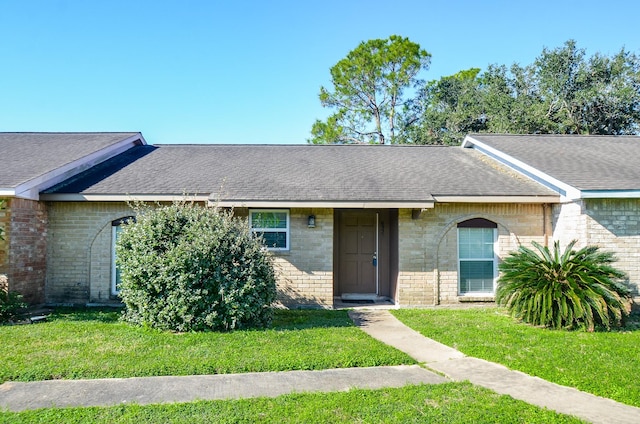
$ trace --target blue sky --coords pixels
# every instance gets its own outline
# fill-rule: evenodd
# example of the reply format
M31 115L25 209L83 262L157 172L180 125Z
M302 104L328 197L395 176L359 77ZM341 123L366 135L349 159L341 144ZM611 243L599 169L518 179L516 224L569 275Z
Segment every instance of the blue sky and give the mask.
M554 48L573 38L590 55L598 52L612 56L622 48L640 54L638 23L640 3L635 0L583 1L563 0L509 1L299 0L295 1L103 0L0 0L0 131L141 131L149 143L306 143L312 123L329 115L317 99L321 84L330 87L329 69L362 41L397 34L410 38L432 54L431 69L421 76L428 81L476 66L484 70L490 64L530 64L545 47Z

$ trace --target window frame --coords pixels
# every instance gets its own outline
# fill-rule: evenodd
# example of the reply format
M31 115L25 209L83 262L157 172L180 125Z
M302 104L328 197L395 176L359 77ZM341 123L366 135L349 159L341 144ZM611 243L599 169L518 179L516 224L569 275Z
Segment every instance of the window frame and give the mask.
M491 221L483 219L471 219L466 221L459 223L457 227L457 240L456 247L457 251L458 285L458 296L481 297L487 297L494 296L496 288L498 276L498 235L497 224ZM463 262L488 262L492 261L492 284L491 291L462 291L462 277L461 266ZM482 257L482 255L465 258L461 258L460 251L461 244L460 243L461 239L460 230L472 230L476 229L483 230L492 230L492 252L493 254L491 258Z
M249 228L251 232L255 234L272 233L285 233L285 241L286 247L270 247L265 244L264 248L270 251L283 252L291 251L290 244L290 234L291 230L290 219L290 209L268 209L262 208L260 209L249 209ZM274 228L253 227L253 214L256 213L285 213L285 217L286 226L284 229Z
M110 292L111 296L119 296L120 291L118 289L118 269L116 261L116 248L117 234L121 229L121 225L131 220L135 222L135 216L128 216L119 219L113 220L111 223L111 271Z

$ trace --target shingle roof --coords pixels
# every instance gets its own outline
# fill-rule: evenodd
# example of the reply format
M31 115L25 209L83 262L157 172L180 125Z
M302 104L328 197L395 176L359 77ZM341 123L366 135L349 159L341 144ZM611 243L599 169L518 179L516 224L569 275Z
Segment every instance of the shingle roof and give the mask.
M0 188L13 188L53 171L102 149L140 133L0 133L0 157L2 162L0 166Z
M161 145L157 146L138 146L51 189L46 193L115 194L211 194L214 200L260 201L424 201L436 196L548 196L553 194L550 190L486 159L478 152L458 147L428 146L319 145Z
M564 135L499 135L471 134L470 137L498 150L535 168L554 178L580 190L640 190L640 136L586 136Z

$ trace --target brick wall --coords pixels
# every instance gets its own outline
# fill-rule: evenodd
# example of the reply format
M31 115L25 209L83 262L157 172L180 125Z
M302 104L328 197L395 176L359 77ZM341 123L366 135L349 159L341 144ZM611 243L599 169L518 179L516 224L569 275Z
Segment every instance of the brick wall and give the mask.
M94 302L99 303L119 302L111 296L111 253L112 245L111 222L116 219L132 215L132 211L125 203L91 202L53 202L49 205L49 228L47 254L50 259L47 264L47 280L46 301L54 303L71 303L82 304Z
M274 259L278 280L278 299L281 304L288 307L294 307L333 308L333 237L334 225L332 209L322 209L298 208L290 210L290 250L285 252L273 252ZM309 215L315 215L316 228L308 228L307 221ZM247 217L248 209L237 209L235 215Z
M47 211L43 203L31 200L11 198L6 200L5 209L0 211L0 223L4 230L4 240L0 242L0 283L9 290L21 293L25 301L32 304L44 302L46 264Z
M132 215L132 211L125 203L89 202L56 202L49 205L50 224L48 254L52 258L47 267L47 301L54 303L106 303L119 301L111 295L112 251L112 220ZM292 209L290 215L291 232L290 237L291 251L274 253L276 271L278 275L279 302L288 306L333 307L333 214L331 209ZM307 228L307 217L311 214L316 215L316 228ZM242 217L247 217L247 209L237 209L236 214Z
M413 219L411 209L399 210L399 265L398 286L396 303L401 306L417 307L441 304L456 304L466 299L458 296L458 284L457 223L473 218L485 218L498 224L498 258L503 257L517 248L520 243L527 245L533 240L544 243L544 226L550 227L549 219L545 220L542 205L512 204L436 204L435 208L424 211L418 219Z
M632 290L636 299L636 303L640 303L639 295L640 277L640 199L588 199L559 205L554 210L554 238L560 240L564 246L573 239L578 239L577 247L583 247L587 245L598 245L604 250L614 252L618 260L613 266L627 273L629 286Z

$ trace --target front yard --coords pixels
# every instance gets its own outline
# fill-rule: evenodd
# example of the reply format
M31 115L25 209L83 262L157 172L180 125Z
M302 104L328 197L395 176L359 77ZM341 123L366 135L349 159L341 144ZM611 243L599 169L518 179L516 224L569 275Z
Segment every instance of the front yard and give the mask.
M488 360L547 380L634 406L640 407L640 391L636 371L640 369L640 327L637 314L633 316L625 331L599 332L590 333L578 331L571 332L542 329L519 323L509 317L502 308L474 308L463 310L432 309L428 310L397 310L392 313L404 323L424 335L459 350L467 355Z
M0 381L15 380L30 381L57 378L89 378L250 372L408 364L416 363L410 357L371 338L354 326L345 311L278 311L273 327L268 330L237 331L230 333L172 333L132 327L118 321L119 312L111 310L61 310L43 324L0 327L0 338L3 348L0 352ZM527 422L534 423L573 423L579 420L551 412L467 383L448 383L441 385L408 386L400 389L356 390L340 393L293 394L270 399L248 399L228 401L208 401L166 405L125 405L103 408L52 408L16 413L0 412L0 423L65 422L115 423L196 422L234 423L239 422L314 423L388 422L497 423Z
M119 310L71 310L62 310L50 317L47 323L15 326L0 326L0 339L2 343L0 354L0 383L8 380L21 381L175 375L187 375L340 368L406 364L415 364L414 360L407 355L371 338L354 326L345 311L277 311L272 329L229 332L175 333L133 327L118 320Z

